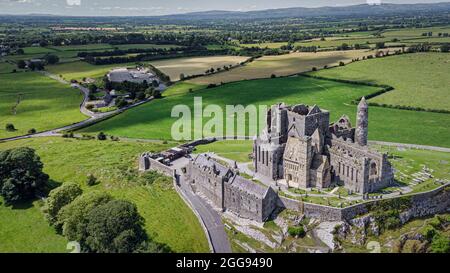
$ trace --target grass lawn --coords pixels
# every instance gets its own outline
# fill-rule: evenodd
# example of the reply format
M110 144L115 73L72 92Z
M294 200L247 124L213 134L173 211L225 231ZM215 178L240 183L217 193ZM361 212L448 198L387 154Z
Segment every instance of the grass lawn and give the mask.
M252 79L270 78L272 74L279 76L286 76L303 72L311 71L313 67L320 69L326 65L329 66L338 65L340 61L348 62L355 58L361 57L374 54L374 51L362 50L354 50L352 51L332 51L313 53L306 52L298 53L294 53L276 56L266 56L259 58L254 61L243 66L225 72L219 73L209 76L192 79L188 82L199 84L206 84L213 83L217 84L223 82L231 82Z
M25 252L42 253L53 253L70 252L66 249L67 241L64 237L57 234L55 232L48 224L40 210L42 202L36 202L23 208L11 209L13 208L4 206L1 197L0 199L0 217L1 221L0 230L0 253L21 253Z
M51 179L59 183L72 182L79 183L85 192L93 190L106 191L118 198L134 202L137 206L140 213L145 218L145 226L148 234L158 242L166 244L173 250L177 252L208 252L208 244L200 224L194 214L174 190L171 179L164 179L145 186L146 175L137 172L137 156L144 151L160 151L171 146L158 143L98 141L94 140L83 140L56 138L38 138L4 143L0 144L0 150L16 147L26 146L36 149L45 165L44 171L50 175ZM31 252L38 249L47 250L46 244L52 244L48 251L65 251L64 239L56 235L52 229L46 227L46 223L35 202L34 207L18 210L14 210L0 206L0 214L2 221L0 228L0 252L9 251L18 251ZM33 220L39 228L31 229L34 234L33 239L37 246L33 247L25 243L18 245L16 249L11 248L15 241L31 236L30 229L26 228ZM85 182L88 174L94 174L100 183L92 187L86 187ZM57 238L52 241L46 242L50 238ZM12 237L11 229L15 229Z
M251 161L248 156L252 151L252 142L245 140L234 140L230 141L218 141L210 144L197 146L195 153L199 153L214 152L220 156L239 162L247 162Z
M329 78L346 79L383 84L387 84L394 87L395 90L376 97L369 101L374 102L394 105L411 106L434 109L441 109L450 110L450 79L448 76L450 73L450 54L440 53L419 53L415 54L407 54L369 60L358 62L342 67L314 72L317 75Z
M390 160L396 170L395 177L396 180L402 183L410 185L414 192L419 192L431 190L442 185L435 182L436 179L445 180L450 180L450 153L415 149L399 149L391 147L379 147L378 149L389 152L389 154L393 156ZM431 173L433 177L419 184L413 183L415 177L418 173L423 172L424 167L432 170Z
M30 129L34 128L38 131L47 130L60 127L84 120L86 117L80 113L79 106L82 99L81 93L77 90L64 85L54 80L35 72L23 72L19 73L2 74L2 79L0 87L0 138L3 138L26 134ZM12 123L15 127L17 131L9 132L5 130L6 123ZM18 98L20 101L16 108L16 113L14 116L12 108L17 104Z
M84 78L84 77L89 78L100 78L107 74L111 69L121 67L126 67L135 66L135 63L118 64L104 65L94 65L81 61L76 61L78 62L65 63L54 65L47 66L46 69L50 72L57 75L61 75L65 80L69 81L73 79L80 80Z
M204 108L207 104L227 105L234 105L241 104L270 105L281 102L290 104L301 103L312 105L316 104L323 108L331 111L331 121L337 120L341 115L345 114L349 116L354 124L356 117L356 106L348 103L354 99L370 94L378 90L377 88L359 85L344 84L331 81L300 77L295 77L246 81L227 84L216 88L199 90L184 95L170 96L132 109L123 114L83 130L85 132L95 132L104 131L115 135L134 138L163 139L171 139L171 126L178 118L171 118L171 110L173 106L181 104L192 107L195 96L202 96ZM378 107L371 107L369 116L369 139L374 140L431 145L450 147L450 128L445 124L450 124L450 115L445 114L389 109ZM204 123L208 120L204 119Z
M4 74L11 73L15 68L17 71L21 70L17 68L17 66L10 63L4 62L5 61L0 61L0 74Z

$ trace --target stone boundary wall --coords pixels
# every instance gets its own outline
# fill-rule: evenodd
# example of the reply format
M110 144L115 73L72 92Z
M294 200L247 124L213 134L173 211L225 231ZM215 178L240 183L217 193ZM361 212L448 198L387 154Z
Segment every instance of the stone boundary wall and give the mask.
M406 222L412 218L422 217L443 212L450 211L450 182L440 187L431 191L395 197L387 199L382 199L370 201L343 208L339 208L303 202L286 197L280 195L277 205L284 208L304 213L308 217L317 218L324 221L339 221L350 220L360 215L368 213L371 205L381 202L387 202L394 201L399 198L410 198L411 202L410 208L400 214L401 221Z
M170 177L175 177L175 172L174 170L169 167L171 166L164 165L164 164L149 157L148 156L149 166L150 164L149 170L153 170Z
M303 213L307 217L315 218L319 219L323 221L342 221L342 209L340 208L331 207L317 204L303 202L286 197L282 196L279 196L277 206Z

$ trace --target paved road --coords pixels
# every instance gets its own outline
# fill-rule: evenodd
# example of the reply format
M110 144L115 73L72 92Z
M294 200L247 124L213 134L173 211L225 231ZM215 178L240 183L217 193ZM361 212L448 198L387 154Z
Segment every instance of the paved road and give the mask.
M201 219L207 232L212 249L213 247L213 252L218 253L232 253L231 248L220 214L207 202L193 192L190 186L183 176L181 176L179 182L179 188L182 192L181 197L186 198L192 209L194 209L197 214ZM173 162L172 168L176 170L178 174L182 173L181 169L187 165L190 159L182 158Z
M208 203L198 196L194 194L185 180L182 176L180 179L180 188L183 192L186 197L192 205L200 217L204 224L207 230L214 253L231 253L231 247L226 233L225 228L222 222L220 214L211 207Z

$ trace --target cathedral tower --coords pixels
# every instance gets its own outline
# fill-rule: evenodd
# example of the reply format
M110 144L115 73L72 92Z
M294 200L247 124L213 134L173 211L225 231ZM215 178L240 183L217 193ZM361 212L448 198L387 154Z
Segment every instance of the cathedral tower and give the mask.
M355 136L355 142L362 146L366 146L368 141L368 105L364 97L363 97L360 102L358 106L357 113L357 120Z

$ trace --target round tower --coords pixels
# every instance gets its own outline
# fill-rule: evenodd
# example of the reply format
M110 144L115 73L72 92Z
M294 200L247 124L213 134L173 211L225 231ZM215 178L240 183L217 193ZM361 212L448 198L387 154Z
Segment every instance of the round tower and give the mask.
M368 105L365 99L365 97L363 97L360 102L358 106L357 113L357 121L355 135L355 142L362 146L366 146L368 141Z

